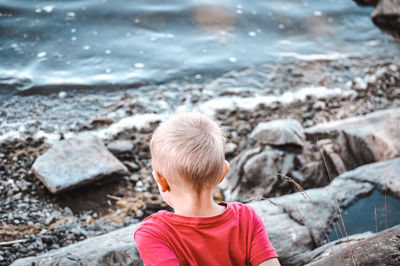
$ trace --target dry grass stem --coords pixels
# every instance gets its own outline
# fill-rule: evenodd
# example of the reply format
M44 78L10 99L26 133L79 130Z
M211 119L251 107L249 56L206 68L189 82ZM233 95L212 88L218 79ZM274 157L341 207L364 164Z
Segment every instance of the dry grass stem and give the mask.
M289 177L285 175L280 173L275 173L278 175L283 177L293 184L298 188L301 193L302 197L303 196L307 202L309 202L312 208L314 215L316 215L326 238L329 243L330 243L329 237L328 236L327 231L324 225L320 216L310 198L306 192L301 186L301 185L297 183L294 179ZM334 251L331 245L330 247L331 251L335 259L336 264L338 265ZM320 240L321 244L322 246L324 241ZM298 211L300 215L304 218L304 216ZM320 239L319 236L318 235L318 239ZM313 232L311 231L310 231L311 233Z
M346 236L346 242L348 246L350 253L351 258L354 266L356 266L357 265L353 252L349 238L347 232L343 218L339 204L335 193L333 193L333 196L335 200L337 210L338 210L339 215L343 230ZM319 150L323 160L325 167L327 170L328 176L330 180L330 182L332 182L332 178L331 173L327 164L325 156L324 157L322 150L321 152L321 149Z

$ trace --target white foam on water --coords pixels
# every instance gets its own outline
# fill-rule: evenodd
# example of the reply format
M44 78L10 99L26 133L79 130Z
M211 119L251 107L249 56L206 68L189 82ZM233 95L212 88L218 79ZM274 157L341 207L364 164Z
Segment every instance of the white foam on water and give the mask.
M294 53L296 52L282 52L284 53L280 53L279 56L284 57L292 57L300 60L307 61L325 60L329 60L334 61L334 60L348 58L349 56L348 54L336 53L337 52L326 54L309 54L309 55Z
M214 115L216 111L221 110L233 110L238 108L241 109L250 110L256 108L259 104L269 105L275 102L279 102L283 104L287 105L296 101L304 101L307 97L311 97L315 99L336 97L337 96L349 97L358 94L353 90L346 90L339 88L335 88L331 89L324 87L305 87L293 92L285 92L284 94L277 96L273 95L256 97L249 97L245 98L236 96L230 96L217 98L203 103L198 107L199 111L200 111L209 115Z
M99 138L104 139L109 139L122 131L131 129L135 128L139 130L150 128L150 124L155 122L164 121L165 115L159 114L140 114L124 118L107 128L99 130L96 134Z

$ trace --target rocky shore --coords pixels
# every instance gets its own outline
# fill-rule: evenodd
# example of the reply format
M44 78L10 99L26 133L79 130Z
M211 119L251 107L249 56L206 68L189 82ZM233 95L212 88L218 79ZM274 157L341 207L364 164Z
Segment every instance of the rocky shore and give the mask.
M373 239L385 239L391 243L385 234L400 234L397 226L375 235L363 235L330 243L324 236L334 223L339 221L338 211L347 208L376 189L400 199L399 183L400 129L400 65L396 60L349 58L333 60L326 59L294 61L275 65L266 64L237 72L230 72L219 78L200 82L174 81L160 85L151 85L121 92L94 93L77 91L44 96L14 97L6 101L0 108L0 115L4 118L0 125L0 263L6 265L15 261L15 265L67 263L130 264L141 264L131 235L138 221L158 210L166 208L151 177L151 166L148 142L155 127L172 112L183 110L202 111L214 116L228 135L227 156L232 166L231 173L215 198L221 200L238 200L247 202L263 196L272 200L250 202L262 215L271 239L276 247L284 265L301 265L307 263L324 266L330 249L344 262L348 249L339 243L364 245ZM55 179L48 174L63 167L62 160L75 158L76 150L70 142L77 141L88 133L98 144L94 150L102 150L100 159L115 160L113 167L101 170L93 165L93 171L85 171L88 162L79 157L63 170L67 174L69 169L82 180L71 184L50 183ZM399 257L397 251L388 244L388 259L394 263ZM304 199L298 185L305 189L313 204ZM363 255L354 251L353 257L359 262ZM84 156L86 160L92 156L89 152ZM327 196L326 190L336 191ZM315 211L321 214L316 219Z

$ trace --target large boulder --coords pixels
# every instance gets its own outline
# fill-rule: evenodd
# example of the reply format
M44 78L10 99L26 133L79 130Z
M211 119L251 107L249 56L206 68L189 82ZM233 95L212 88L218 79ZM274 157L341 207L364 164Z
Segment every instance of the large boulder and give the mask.
M87 134L82 134L59 142L55 144L45 153L37 158L32 167L34 173L45 185L52 193L56 193L89 183L107 176L128 174L128 169L116 158L109 152L100 139L93 135Z
M314 142L326 138L331 139L338 143L341 149L338 153L342 159L343 166L348 170L353 169L358 166L378 161L383 161L400 156L400 109L390 109L388 110L379 111L363 116L359 116L327 123L320 124L305 130L307 139Z
M282 120L275 120L268 122L263 122L258 124L251 134L251 137L258 141L259 143L264 144L280 146L283 145L292 145L296 146L303 147L303 143L305 138L302 126L297 120L289 119Z
M224 189L225 198L229 201L238 200L242 201L255 196L277 196L293 192L293 187L290 183L285 181L285 179L282 175L287 175L293 170L294 164L294 155L273 148L267 145L266 147L247 150L241 153L231 161L232 168L225 180L221 184L221 188Z
M376 26L380 28L382 31L387 33L391 35L395 38L399 40L400 38L400 0L380 0L371 16L372 20Z
M381 189L381 182L386 179L387 183L394 184L400 182L400 157L389 161L370 164L343 174L337 177L327 186L322 188L310 189L287 195L266 200L250 203L261 216L264 222L271 241L279 254L281 263L285 265L301 265L308 261L298 256L305 252L324 245L327 238L328 231L333 221L338 219L339 211L349 207L370 193L376 188ZM300 258L304 261L299 262Z

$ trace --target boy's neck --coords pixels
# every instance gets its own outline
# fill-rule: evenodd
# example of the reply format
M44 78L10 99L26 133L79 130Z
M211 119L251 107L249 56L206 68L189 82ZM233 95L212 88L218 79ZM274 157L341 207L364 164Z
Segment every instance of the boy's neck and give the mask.
M215 216L220 214L224 212L225 207L218 204L214 202L213 197L213 190L205 190L207 191L202 191L199 195L186 193L182 193L179 198L176 199L173 207L174 213L179 215L193 217L206 217Z

